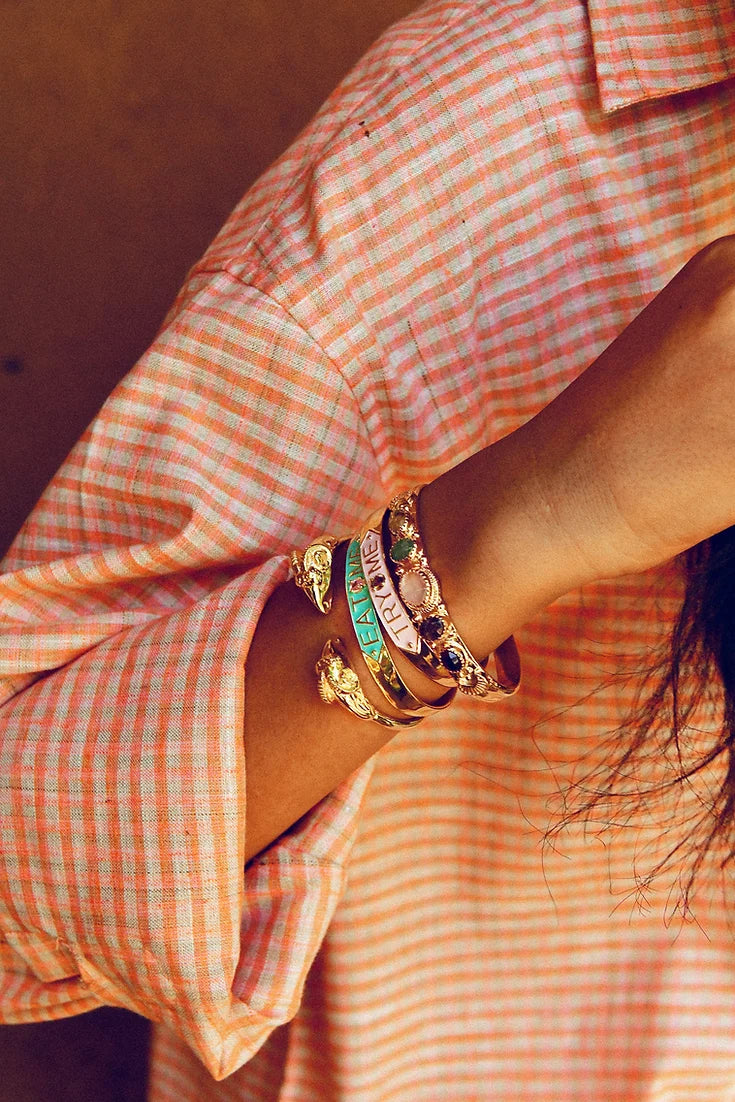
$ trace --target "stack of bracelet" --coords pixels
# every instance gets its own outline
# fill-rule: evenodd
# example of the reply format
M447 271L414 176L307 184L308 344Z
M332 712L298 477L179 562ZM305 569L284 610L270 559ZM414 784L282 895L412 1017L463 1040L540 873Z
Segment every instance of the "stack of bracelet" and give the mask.
M368 671L379 690L402 718L381 714L366 697L357 674L349 665L342 639L328 638L316 666L318 692L326 703L339 702L356 716L390 727L414 726L431 711L449 706L457 691L473 696L495 698L514 694L520 682L520 661L512 635L494 653L496 678L475 659L455 628L442 598L439 581L430 566L423 547L417 516L419 489L396 495L381 518L378 513L354 539L341 541L327 536L290 555L294 581L323 615L331 610L332 563L335 550L346 542L345 589L355 636ZM405 684L395 665L388 645L389 641L431 680L448 688L442 697L431 704L420 699Z

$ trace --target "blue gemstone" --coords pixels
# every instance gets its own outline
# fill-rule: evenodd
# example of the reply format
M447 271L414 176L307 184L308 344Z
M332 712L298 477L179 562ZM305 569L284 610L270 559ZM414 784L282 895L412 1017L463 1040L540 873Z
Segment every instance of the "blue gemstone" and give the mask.
M463 658L461 654L452 648L446 648L441 654L441 661L445 668L453 672L458 672L462 669L463 663Z
M432 616L423 621L419 628L420 635L425 639L431 641L437 641L444 634L445 628L444 620L437 616Z

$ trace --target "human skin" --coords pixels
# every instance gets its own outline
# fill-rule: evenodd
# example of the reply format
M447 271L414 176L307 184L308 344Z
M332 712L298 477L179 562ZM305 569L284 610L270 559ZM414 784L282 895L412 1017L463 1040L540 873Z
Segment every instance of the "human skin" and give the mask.
M484 656L559 596L584 584L653 568L735 522L735 237L727 236L702 249L585 372L540 413L515 432L474 455L425 487L420 497L420 524L426 550L457 628L475 655ZM249 860L318 802L392 737L395 732L356 718L340 706L325 706L316 692L314 666L327 635L345 639L352 667L361 670L344 594L339 587L327 622L289 581L276 590L261 616L247 661L244 741L247 764L246 856ZM444 692L394 650L394 660L413 691L429 700ZM361 678L367 695L379 710L390 711L368 677Z

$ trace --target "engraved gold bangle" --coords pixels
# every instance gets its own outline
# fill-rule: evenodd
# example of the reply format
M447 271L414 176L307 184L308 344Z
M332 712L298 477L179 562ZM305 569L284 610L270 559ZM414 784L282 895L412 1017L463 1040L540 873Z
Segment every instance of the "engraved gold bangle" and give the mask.
M326 614L330 611L332 603L331 589L333 554L342 541L330 537L324 536L308 545L303 551L291 551L290 560L294 583L304 591L314 605L321 613Z
M383 726L390 728L412 727L421 722L421 717L393 718L378 712L372 705L363 692L357 675L348 664L343 641L337 637L326 641L319 659L316 664L317 684L320 697L327 704L338 702L358 718L374 721Z
M364 574L361 556L361 547L358 537L349 544L345 564L345 590L355 635L365 663L374 681L384 696L393 707L402 712L423 716L448 706L454 697L456 689L452 688L437 701L431 704L415 696L405 684L394 664L391 654L384 640L370 588Z
M384 527L379 515L370 522L370 527L363 531L360 551L363 570L370 586L375 608L385 633L422 673L438 684L456 687L454 680L446 674L442 676L435 667L433 655L415 627L408 610L397 593L390 570L385 559L384 540L381 534Z
M430 654L429 662L439 674L451 676L462 693L479 697L512 695L520 684L520 662L514 639L511 635L494 653L498 678L492 677L480 662L476 660L456 629L441 595L439 581L430 566L424 550L418 523L418 497L420 490L411 490L395 496L390 503L387 516L388 561L396 579L398 592Z

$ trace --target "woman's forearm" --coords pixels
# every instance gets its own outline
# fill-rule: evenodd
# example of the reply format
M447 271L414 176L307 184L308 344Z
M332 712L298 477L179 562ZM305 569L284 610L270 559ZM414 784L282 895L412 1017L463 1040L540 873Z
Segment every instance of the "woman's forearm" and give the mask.
M457 629L476 658L483 658L551 601L581 584L653 567L735 521L735 239L724 239L699 253L580 378L523 427L443 474L422 491L418 516L426 551ZM339 635L347 642L351 666L360 673L361 661L342 588L336 584L333 612L323 618L291 582L275 592L257 627L246 670L247 852L251 857L314 805L386 742L393 732L350 715L343 707L324 705L317 692L314 667L327 637ZM394 660L415 695L435 699L441 691L395 651ZM368 676L359 675L373 706L387 710Z
M375 708L391 712L362 664L340 578L344 578L343 552L335 558L334 603L328 617L319 614L291 581L277 589L261 616L247 662L245 740L247 767L246 857L252 857L313 806L395 735L395 731L356 718L339 705L326 706L317 693L314 667L327 637L340 636L346 643L351 664ZM437 479L421 493L420 522L425 545L457 629L475 655L482 658L553 598L584 579L554 522L544 512L525 435L517 433ZM416 670L396 648L390 650L407 686L425 700L436 699L446 691Z

